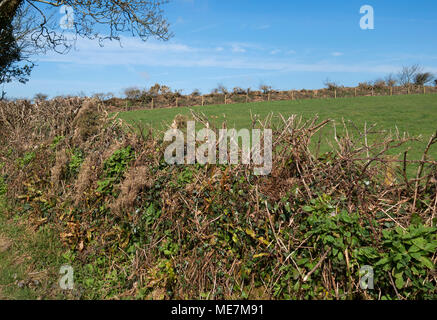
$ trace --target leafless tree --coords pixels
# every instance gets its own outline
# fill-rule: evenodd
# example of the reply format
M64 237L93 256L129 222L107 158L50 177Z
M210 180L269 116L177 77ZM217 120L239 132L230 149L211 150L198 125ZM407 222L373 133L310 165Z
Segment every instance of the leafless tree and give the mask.
M414 83L415 78L418 73L422 72L422 68L419 64L415 64L411 66L404 66L398 75L398 81L400 85L404 86L408 86Z

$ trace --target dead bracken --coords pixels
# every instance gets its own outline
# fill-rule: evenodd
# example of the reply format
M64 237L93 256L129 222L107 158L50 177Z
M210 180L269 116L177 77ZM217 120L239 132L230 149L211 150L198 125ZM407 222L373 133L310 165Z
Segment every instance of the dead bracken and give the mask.
M255 176L250 165L169 165L164 160L165 144L157 133L148 128L128 125L115 117L109 117L100 101L72 98L30 103L24 101L0 102L0 174L6 185L6 196L18 215L23 210L30 211L35 223L40 219L58 229L60 237L76 256L75 263L97 265L104 280L116 275L115 281L106 280L93 285L102 298L134 297L138 298L217 299L242 298L261 299L333 299L354 298L365 299L394 298L403 299L436 298L436 256L437 162L426 157L437 141L437 134L430 138L421 160L407 160L406 153L394 157L392 150L417 139L397 133L379 133L373 125L360 128L345 121L339 126L329 119L271 116L263 120L253 119L253 128L273 130L273 161L271 175ZM335 139L330 152L319 153L319 132L328 126L335 126ZM375 290L363 290L360 286L359 270L364 265L374 266ZM203 115L192 112L191 118L213 130L217 130ZM405 172L413 165L417 173L412 179Z

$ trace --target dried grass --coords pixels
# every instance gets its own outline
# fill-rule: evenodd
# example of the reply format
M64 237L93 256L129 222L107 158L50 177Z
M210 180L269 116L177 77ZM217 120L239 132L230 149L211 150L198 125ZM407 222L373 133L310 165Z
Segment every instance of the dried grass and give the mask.
M396 132L386 136L375 132L372 126L360 128L346 122L342 124L342 137L337 136L338 129L329 119L323 121L316 118L306 121L296 116L285 118L279 116L280 123L272 121L272 115L265 120L251 119L255 128L273 128L273 170L270 176L253 176L253 167L245 165L227 166L168 166L163 161L163 144L159 139L109 117L96 100L66 99L32 104L21 102L0 103L0 162L5 164L1 174L7 175L8 198L18 206L31 205L34 216L50 214L53 223L63 229L62 238L80 251L82 261L105 249L108 255L123 251L135 242L135 257L129 259L128 278L136 281L136 288L128 288L124 293L128 295L136 294L140 288L147 287L151 295L169 288L178 298L197 298L209 291L209 298L235 297L240 295L234 288L249 287L254 296L273 297L274 287L283 274L282 266L295 263L291 257L290 252L305 249L305 240L293 238L299 231L299 221L308 215L302 207L322 194L330 197L335 205L334 215L343 209L350 213L359 212L362 222L372 221L374 242L378 244L383 225L388 221L405 228L414 212L430 225L436 216L437 198L437 161L427 159L426 153L437 141L436 137L431 138L421 161L409 161L389 156L389 151L415 139ZM102 179L103 163L116 150L130 145L135 152L135 157L111 194L103 195L96 192L97 182ZM325 290L348 292L350 284L331 277L336 272L347 274L345 270L333 271L326 256L327 252L320 252L320 256L314 258L322 272L322 282ZM335 137L331 153L321 155L310 150L310 142L322 127L334 125ZM63 174L68 161L66 148L83 150L85 158L76 177L67 177ZM269 278L260 278L260 274L244 275L246 259L261 253L267 254L253 264L253 268L269 271ZM24 168L17 167L17 161L28 151L36 152L35 159ZM412 163L419 163L420 168L415 179L407 179L404 169ZM204 115L192 113L196 120L210 126ZM284 216L284 199L293 211L290 216ZM299 270L302 280L317 270ZM53 139L63 135L63 140L53 149ZM251 238L251 233L244 230L256 230L258 236ZM178 128L186 119L176 119ZM230 236L228 243L219 237ZM266 247L260 236L271 244ZM188 170L191 178L183 180ZM238 246L238 255L232 250Z

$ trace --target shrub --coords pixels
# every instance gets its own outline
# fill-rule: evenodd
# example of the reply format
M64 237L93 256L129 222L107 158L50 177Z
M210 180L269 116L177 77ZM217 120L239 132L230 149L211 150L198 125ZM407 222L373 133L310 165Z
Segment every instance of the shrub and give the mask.
M196 89L195 88L191 94L191 96L196 97L201 95L200 90Z
M363 83L359 83L358 86L359 89L369 91L367 90L371 90L373 86L368 82L361 82Z
M129 87L124 90L124 93L127 99L131 100L136 101L140 99L142 95L142 91L139 88L135 87Z
M427 72L423 73L420 73L416 74L414 80L414 84L422 86L428 83L431 83L434 78L434 77L431 73Z
M325 86L328 90L333 91L339 89L340 86L335 82L330 80L331 79L326 79L324 83Z
M164 161L165 144L158 135L140 133L128 125L96 112L96 121L82 122L77 119L102 106L96 101L69 99L42 103L37 107L27 102L0 103L1 112L9 121L0 118L0 147L2 182L14 209L11 214L27 213L36 229L43 219L54 228L70 250L66 258L80 265L75 282L84 289L82 298L128 298L195 299L200 297L212 299L379 299L379 291L384 299L437 299L437 291L433 260L437 249L435 223L431 218L435 197L436 162L428 161L418 179L409 180L395 169L390 183L386 182L392 147L409 143L415 139L372 130L366 143L361 132L344 135L332 152L315 155L310 148L317 131L329 125L329 121L291 117L274 127L273 170L269 176L256 176L251 165L210 165L172 166ZM359 269L365 265L373 266L375 274L375 291L365 291L359 288ZM48 177L55 166L62 167L55 184ZM84 123L91 125L84 139L76 139ZM193 111L192 118L205 119ZM272 122L261 124L272 127Z
M268 94L272 89L272 87L264 84L261 84L259 88L264 94Z
M383 89L385 88L387 84L386 84L385 80L379 79L378 79L373 82L373 88L376 89Z
M36 95L35 93L34 100L39 101L43 101L47 100L48 96L48 95L41 93L37 93Z

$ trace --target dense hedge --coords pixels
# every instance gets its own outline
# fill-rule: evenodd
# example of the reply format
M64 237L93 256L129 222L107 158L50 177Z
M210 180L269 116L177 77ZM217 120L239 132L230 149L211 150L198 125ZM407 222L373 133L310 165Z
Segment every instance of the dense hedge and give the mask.
M408 180L402 173L409 164L400 162L400 167L386 152L410 139L382 136L370 145L366 138L369 132L338 138L332 152L320 155L311 152L309 146L313 135L330 121L306 121L293 116L274 127L273 171L269 176L255 176L251 167L246 165L200 165L182 166L168 165L163 158L165 143L144 128L132 128L115 119L109 119L99 103L93 100L67 99L33 104L18 102L0 104L0 192L6 194L17 216L28 211L36 224L52 224L68 248L65 259L76 267L78 289L82 298L219 299L241 298L286 299L436 299L436 197L437 173L435 161L422 162L416 179ZM360 268L367 265L374 268L374 290L360 288ZM267 120L262 126L274 126Z

